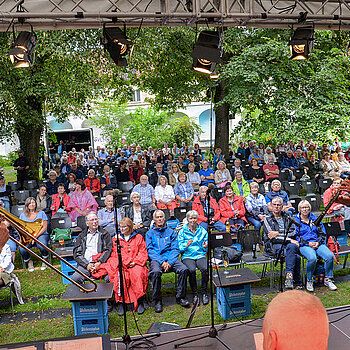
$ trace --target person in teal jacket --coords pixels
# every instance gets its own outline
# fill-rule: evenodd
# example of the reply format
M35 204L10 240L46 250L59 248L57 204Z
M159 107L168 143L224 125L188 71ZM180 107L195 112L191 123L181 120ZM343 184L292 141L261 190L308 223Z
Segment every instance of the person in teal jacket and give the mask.
M248 183L243 177L242 171L238 170L235 173L235 178L232 182L231 185L233 189L234 194L245 198L250 194L250 188Z
M208 233L203 227L197 224L199 214L193 210L187 212L186 216L188 223L183 226L178 235L178 242L183 264L189 269L189 282L194 295L193 304L199 299L196 278L196 267L201 271L201 288L202 300L204 305L208 304L209 298L207 293L208 277L207 262L206 255L208 243Z
M152 283L154 307L155 312L159 313L163 311L161 288L161 279L162 273L173 271L179 276L178 279L176 295L176 302L183 307L189 307L190 304L186 298L186 289L188 270L186 266L179 260L179 254L180 254L176 232L165 225L165 213L161 210L156 210L153 215L154 224L150 230L146 234L146 242L148 254L151 261L149 268L150 271L148 277Z

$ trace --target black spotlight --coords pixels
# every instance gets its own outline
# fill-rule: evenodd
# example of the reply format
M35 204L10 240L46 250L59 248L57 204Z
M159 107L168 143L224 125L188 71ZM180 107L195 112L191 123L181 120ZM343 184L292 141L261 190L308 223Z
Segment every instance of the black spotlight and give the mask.
M314 34L314 27L301 27L296 29L293 33L289 43L291 52L291 56L290 59L295 60L303 60L308 59L309 55L313 48L315 39Z
M205 30L200 32L198 39L193 48L191 55L194 59L193 64L193 69L199 72L206 74L210 74L215 70L216 64L221 61L222 53L221 47L222 45L222 37L220 33L216 31L209 31Z
M102 42L105 48L109 53L111 57L117 66L123 66L123 67L127 66L127 62L126 57L127 55L131 56L134 44L125 34L119 27L105 27L104 25L103 31L103 35Z
M35 58L35 54L36 36L34 32L20 32L19 34L12 44L9 53L11 61L15 68L29 67L34 64Z

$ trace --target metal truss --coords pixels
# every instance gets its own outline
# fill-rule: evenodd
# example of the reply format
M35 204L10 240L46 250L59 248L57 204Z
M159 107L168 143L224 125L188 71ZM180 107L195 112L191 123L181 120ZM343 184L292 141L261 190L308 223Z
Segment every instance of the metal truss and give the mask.
M128 27L147 26L244 26L278 28L286 28L304 23L313 23L316 29L350 29L350 0L23 0L0 0L0 31L5 31L13 21L17 23L24 20L24 24L31 24L35 30L94 28L98 28L107 22L114 22L127 25Z

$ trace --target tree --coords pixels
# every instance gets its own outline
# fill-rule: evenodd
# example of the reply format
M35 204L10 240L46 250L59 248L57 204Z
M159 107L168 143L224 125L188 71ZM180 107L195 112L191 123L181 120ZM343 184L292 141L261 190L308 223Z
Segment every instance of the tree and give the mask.
M162 147L164 142L171 144L175 142L179 144L183 141L187 142L188 144L193 142L195 136L197 136L202 132L199 126L188 117L175 117L172 112L156 110L152 108L138 108L132 112L127 111L125 105L121 105L113 101L105 101L100 103L95 110L94 115L90 117L92 124L100 127L103 131L103 135L109 138L108 146L116 149L121 146L123 141L128 144L135 143L146 149L150 146L154 148Z
M316 43L309 60L301 61L293 61L289 59L288 43L289 31L282 30L250 29L231 28L227 46L231 50L232 58L224 68L224 73L228 89L224 99L229 104L234 112L242 113L242 119L233 133L231 137L253 138L261 142L274 144L291 139L300 138L327 141L335 136L344 137L349 121L350 104L349 85L349 56L341 49L346 47L349 37L348 33L316 32Z
M117 75L114 65L108 64L109 60L105 57L100 45L98 31L88 30L79 31L59 31L37 32L37 39L35 64L31 68L13 69L8 54L10 43L6 34L2 33L0 37L1 48L0 69L0 112L3 116L0 120L1 137L9 139L16 133L19 138L21 148L30 161L32 176L37 179L39 167L39 148L40 138L47 123L46 118L46 113L51 113L56 119L63 120L70 115L83 115L86 103L92 97L96 98L119 86L118 93L119 98L127 97L129 85Z

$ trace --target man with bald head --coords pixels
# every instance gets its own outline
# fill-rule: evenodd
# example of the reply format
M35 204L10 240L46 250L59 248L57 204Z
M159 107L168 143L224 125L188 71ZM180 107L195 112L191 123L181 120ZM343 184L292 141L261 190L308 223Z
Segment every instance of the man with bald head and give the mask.
M297 290L291 290L277 295L269 304L266 312L263 324L263 350L294 350L298 349L317 350L327 350L329 331L328 317L325 309L319 298L306 292Z

